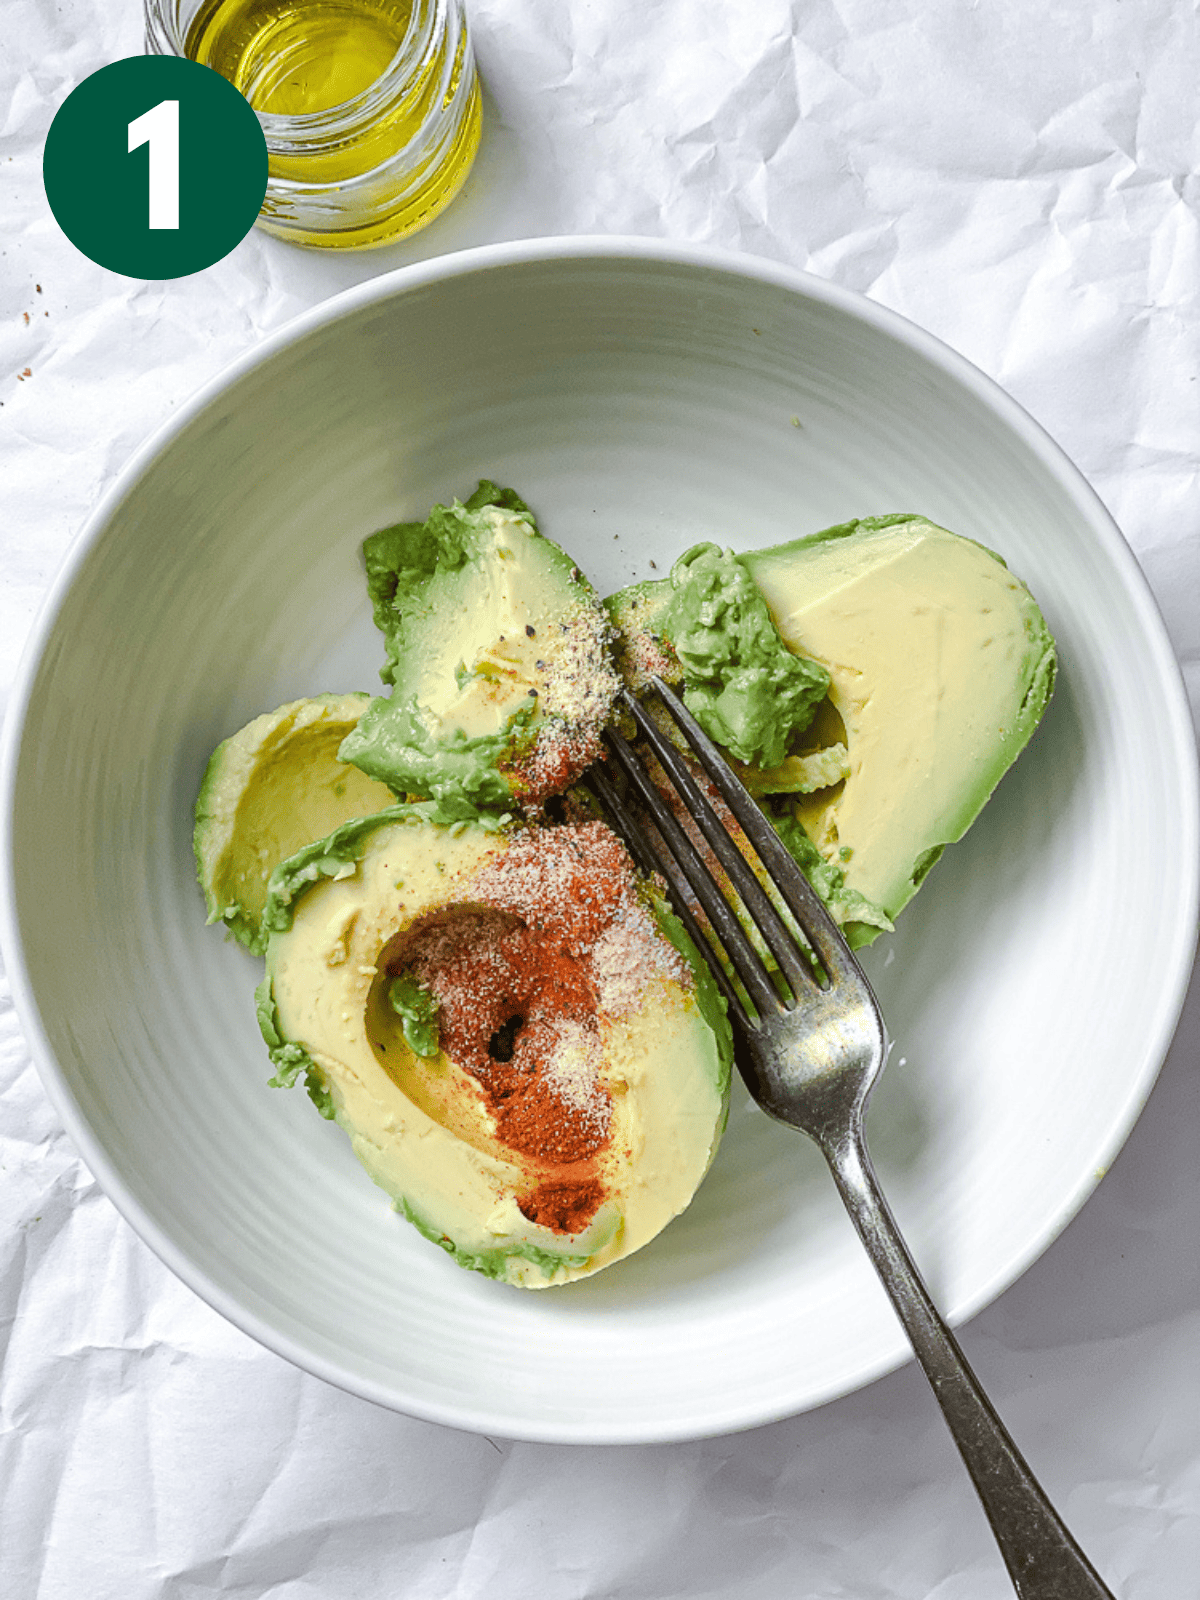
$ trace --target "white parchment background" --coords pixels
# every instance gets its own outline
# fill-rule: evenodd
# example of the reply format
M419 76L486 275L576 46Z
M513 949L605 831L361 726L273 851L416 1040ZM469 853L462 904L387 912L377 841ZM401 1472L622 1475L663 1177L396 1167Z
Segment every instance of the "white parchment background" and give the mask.
M1193 0L487 0L470 3L487 96L484 146L467 190L447 215L410 243L348 259L302 253L255 233L218 266L177 283L135 283L90 264L64 239L47 210L39 176L45 129L68 91L91 71L142 46L137 0L0 0L0 696L6 696L31 621L57 565L92 504L138 441L220 366L296 313L350 283L408 261L492 240L553 233L628 232L720 243L800 265L899 310L961 351L1012 392L1071 454L1114 512L1155 590L1200 713L1200 147L1200 38ZM175 1600L209 1596L656 1600L678 1596L747 1600L995 1600L1012 1592L923 1380L912 1366L821 1410L740 1436L659 1448L558 1448L468 1436L384 1412L305 1377L228 1326L170 1276L121 1222L73 1151L46 1102L0 978L0 1592L11 1600ZM1194 982L1178 1036L1144 1116L1095 1196L1046 1256L964 1332L966 1347L1014 1434L1121 1600L1194 1600L1200 1592L1200 1101L1200 984Z

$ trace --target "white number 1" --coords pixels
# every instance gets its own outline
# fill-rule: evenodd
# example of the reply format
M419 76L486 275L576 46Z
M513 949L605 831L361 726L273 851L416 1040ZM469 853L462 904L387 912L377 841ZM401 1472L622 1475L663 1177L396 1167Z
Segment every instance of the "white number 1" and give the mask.
M145 143L149 145L149 229L154 230L179 229L179 100L164 100L128 124L128 149L131 153Z

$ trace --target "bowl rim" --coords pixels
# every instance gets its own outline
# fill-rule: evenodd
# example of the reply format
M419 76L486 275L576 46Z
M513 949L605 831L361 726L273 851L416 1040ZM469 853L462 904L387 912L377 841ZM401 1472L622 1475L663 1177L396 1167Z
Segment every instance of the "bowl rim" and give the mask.
M717 1436L774 1422L853 1392L913 1358L905 1346L884 1354L849 1384L838 1383L797 1405L785 1397L771 1405L708 1408L703 1418L682 1417L672 1426L577 1418L533 1421L522 1429L482 1408L429 1403L400 1395L386 1383L360 1378L261 1318L221 1287L157 1222L134 1195L85 1118L50 1047L27 968L15 907L16 865L12 837L18 775L32 693L61 609L88 556L130 493L179 434L240 380L304 337L361 309L453 279L531 265L608 260L700 269L765 285L826 305L898 342L968 391L1032 452L1088 523L1108 555L1139 618L1163 694L1163 714L1171 734L1170 748L1187 800L1181 823L1181 876L1187 886L1172 944L1173 956L1119 1116L1113 1120L1102 1163L1082 1175L1060 1213L1025 1251L1005 1263L947 1318L955 1326L970 1319L1022 1276L1078 1213L1128 1138L1170 1048L1190 982L1200 930L1200 766L1184 679L1156 600L1127 540L1082 472L1022 405L964 356L896 311L789 264L722 247L637 236L583 234L487 244L405 265L340 291L297 315L220 368L143 440L118 471L70 545L32 626L18 665L0 739L0 948L20 1025L43 1086L77 1152L121 1215L167 1267L209 1306L264 1347L335 1387L395 1411L446 1426L544 1443L662 1443Z

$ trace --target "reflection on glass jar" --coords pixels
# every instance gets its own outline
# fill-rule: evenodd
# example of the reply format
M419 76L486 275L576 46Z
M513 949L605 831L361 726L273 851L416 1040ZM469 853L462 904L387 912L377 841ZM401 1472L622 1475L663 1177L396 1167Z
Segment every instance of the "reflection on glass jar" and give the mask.
M148 53L183 55L217 70L241 91L258 114L268 144L269 180L259 224L281 238L308 245L365 247L397 239L426 225L458 193L472 164L480 138L480 94L462 0L145 0Z

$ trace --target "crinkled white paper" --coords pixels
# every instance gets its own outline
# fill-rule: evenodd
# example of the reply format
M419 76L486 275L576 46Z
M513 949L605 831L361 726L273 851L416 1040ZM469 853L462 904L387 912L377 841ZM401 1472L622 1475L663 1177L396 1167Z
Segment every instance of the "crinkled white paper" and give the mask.
M937 334L1006 386L1072 455L1116 515L1154 588L1200 713L1200 244L1197 113L1200 49L1195 8L1175 0L1105 0L1054 6L1005 0L470 0L486 94L484 147L465 193L427 232L391 249L345 257L302 253L255 232L218 266L176 283L134 283L91 264L65 240L47 210L40 177L42 143L55 108L92 70L142 48L138 0L5 0L0 86L0 695L6 696L33 616L76 529L134 446L200 384L268 331L335 290L404 262L505 237L602 231L707 241L787 260L880 300ZM740 1436L661 1448L547 1448L459 1434L381 1411L302 1375L231 1328L173 1279L121 1221L73 1152L44 1096L4 987L0 987L0 1592L14 1600L171 1600L210 1596L657 1600L671 1595L743 1600L995 1600L1012 1592L922 1377L912 1366L819 1411ZM1199 985L1194 983L1178 1036L1147 1109L1096 1196L1042 1259L963 1334L969 1354L1017 1439L1121 1600L1192 1600L1200 1587L1200 1198Z

